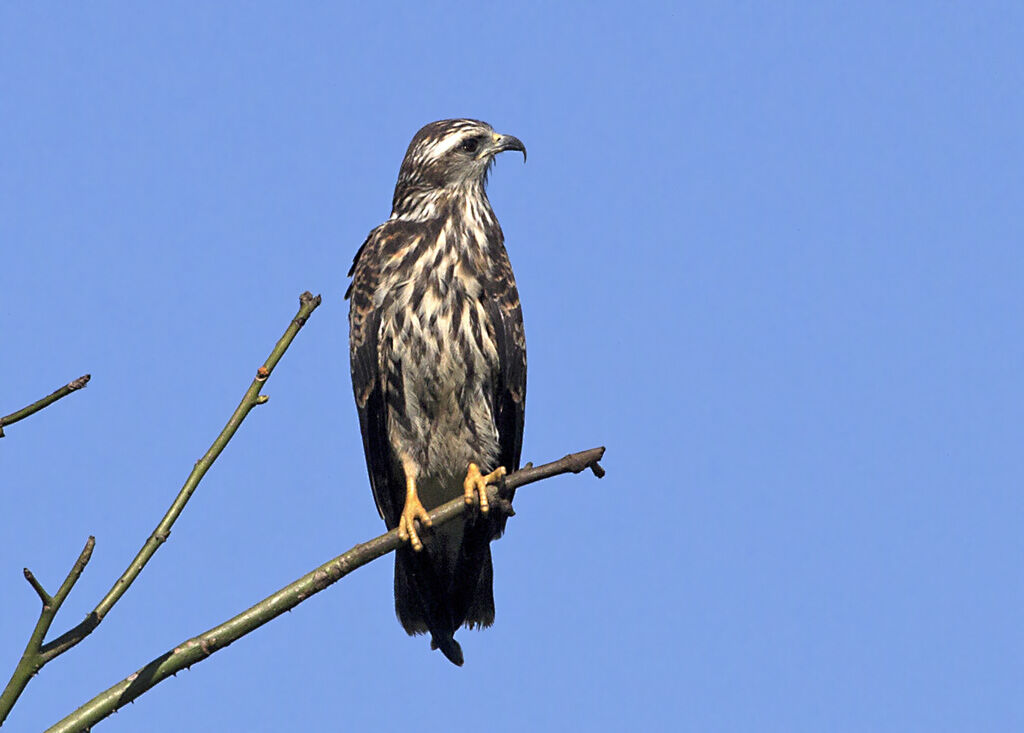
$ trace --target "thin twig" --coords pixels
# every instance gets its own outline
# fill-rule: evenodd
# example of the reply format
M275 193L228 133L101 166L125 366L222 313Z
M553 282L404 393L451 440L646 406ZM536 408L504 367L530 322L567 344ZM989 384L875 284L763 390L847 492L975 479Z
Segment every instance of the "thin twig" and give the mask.
M101 693L47 730L46 733L75 733L88 728L138 697L168 677L203 660L336 582L354 570L395 550L401 543L396 529L367 542L360 544L317 568L224 623L186 641L158 657L128 677ZM577 473L589 467L599 476L604 474L598 462L606 450L602 447L568 455L557 461L534 468L528 468L509 475L504 479L504 489L511 489L564 473ZM436 528L462 515L468 506L460 496L430 513L431 525ZM488 488L489 501L497 506L500 501L496 485Z
M18 664L10 681L0 696L0 724L2 724L26 685L29 679L37 673L45 663L41 658L39 650L57 612L81 575L91 556L95 543L94 537L90 536L80 554L56 594L50 597L27 568L24 572L25 576L39 595L43 603L39 618L34 628L22 657Z
M0 724L4 720L32 676L47 663L79 643L94 630L131 585L160 546L169 536L172 527L206 473L234 435L251 409L260 403L260 391L289 346L310 315L321 304L321 297L305 292L300 297L299 310L263 365L258 368L256 376L224 428L202 458L198 461L166 513L127 568L93 610L76 626L50 642L42 643L55 611L51 613L41 634L37 625L25 654L0 698Z
M44 606L52 604L53 599L45 590L33 574L28 568L24 568L23 571L24 576L36 592Z
M0 438L4 437L4 427L17 422L41 410L73 392L84 388L91 378L91 374L86 374L68 383L47 396L15 412L0 418Z

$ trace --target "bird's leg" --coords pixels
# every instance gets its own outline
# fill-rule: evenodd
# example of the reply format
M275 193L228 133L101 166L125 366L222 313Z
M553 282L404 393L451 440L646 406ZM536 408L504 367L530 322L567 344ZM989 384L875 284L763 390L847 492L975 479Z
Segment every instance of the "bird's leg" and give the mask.
M416 529L415 520L419 520L421 524L428 527L432 525L430 517L419 499L416 488L416 481L415 474L406 469L406 483L407 489L405 502L398 527L399 537L402 541L409 541L414 551L420 551L423 546Z
M464 495L466 504L471 505L474 500L474 494L479 496L480 511L485 514L489 512L489 506L486 489L489 484L505 476L506 468L500 466L488 474L482 475L477 464L470 462L464 484Z

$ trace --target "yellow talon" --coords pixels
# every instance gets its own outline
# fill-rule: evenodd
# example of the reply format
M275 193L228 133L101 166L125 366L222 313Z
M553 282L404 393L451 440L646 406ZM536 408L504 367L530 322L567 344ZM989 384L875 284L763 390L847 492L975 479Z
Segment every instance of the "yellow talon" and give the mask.
M489 509L486 487L506 475L505 467L499 467L486 475L482 475L476 463L470 463L464 483L464 495L466 504L471 505L474 500L474 494L478 495L481 512L487 514Z
M423 546L416 529L415 520L419 520L422 525L430 527L432 523L428 513L420 501L416 489L414 476L409 475L407 479L407 493L398 528L399 538L403 541L409 541L414 551L420 551Z

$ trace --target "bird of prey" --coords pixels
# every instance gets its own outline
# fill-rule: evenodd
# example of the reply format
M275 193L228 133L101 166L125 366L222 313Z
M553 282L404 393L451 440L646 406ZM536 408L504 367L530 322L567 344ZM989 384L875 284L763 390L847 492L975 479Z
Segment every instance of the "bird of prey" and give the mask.
M519 138L496 133L488 123L467 119L448 119L427 124L414 135L400 168L389 219L371 231L357 253L349 275L351 372L371 487L379 512L389 529L397 528L404 543L396 553L394 588L397 617L408 635L431 633L431 644L458 666L464 657L453 633L463 625L485 628L494 622L493 577L490 542L503 534L507 513L488 504L486 486L520 467L526 384L525 338L519 297L500 228L484 188L496 155L508 149L527 153ZM480 507L465 518L430 531L429 510L460 496Z

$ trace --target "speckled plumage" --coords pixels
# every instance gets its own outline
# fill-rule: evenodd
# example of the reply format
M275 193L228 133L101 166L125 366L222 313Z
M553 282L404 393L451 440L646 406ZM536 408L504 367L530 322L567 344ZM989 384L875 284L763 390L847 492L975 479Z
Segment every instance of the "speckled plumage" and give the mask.
M389 529L397 526L406 494L406 475L414 475L421 500L427 511L464 493L462 482L471 461L486 472L503 465L509 472L519 468L526 383L525 341L519 299L500 228L485 193L486 177L496 153L510 149L525 150L516 138L498 135L485 123L473 120L443 120L423 127L412 140L401 167L390 219L372 231L358 252L351 273L350 348L353 383L372 488L378 509ZM403 546L396 556L395 589L397 615L408 634L431 632L434 642L454 663L461 663L461 652L452 635L460 625L489 626L494 619L490 541L502 533L506 519L497 511L451 523L428 534L422 553Z

